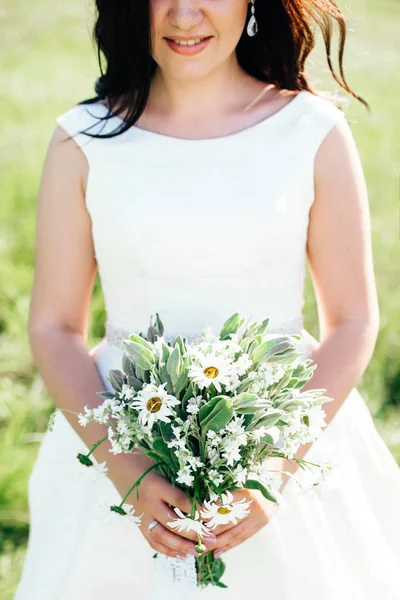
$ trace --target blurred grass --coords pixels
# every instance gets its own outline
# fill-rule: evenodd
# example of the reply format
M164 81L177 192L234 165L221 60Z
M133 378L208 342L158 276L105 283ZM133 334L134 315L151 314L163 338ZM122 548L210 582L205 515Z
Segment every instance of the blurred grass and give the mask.
M32 362L27 339L27 318L34 263L34 241L36 198L42 164L56 117L78 101L92 94L92 87L98 71L90 39L91 8L89 4L76 0L65 3L37 0L32 4L25 0L3 0L0 9L0 70L2 77L0 96L0 390L0 598L11 600L20 573L28 531L27 482L52 405ZM399 206L400 123L397 115L400 81L397 76L399 56L398 26L400 11L398 0L355 0L350 7L338 2L347 17L349 29L345 65L349 83L371 104L371 115L355 100L350 101L348 115L364 166L370 197L375 265L381 312L381 330L373 358L358 388L368 403L378 428L396 457L400 462L400 369L398 347L400 331L400 292L396 286L400 261ZM97 280L92 303L90 345L103 335L104 311L100 288ZM313 82L320 89L336 89L327 72L320 43L310 64ZM307 274L305 308L307 329L318 335L311 281Z

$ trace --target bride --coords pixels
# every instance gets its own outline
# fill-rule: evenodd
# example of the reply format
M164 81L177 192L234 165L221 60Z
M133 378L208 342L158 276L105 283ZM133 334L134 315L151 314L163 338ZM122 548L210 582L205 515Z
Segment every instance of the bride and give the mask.
M243 600L252 594L272 600L394 600L400 598L398 570L400 555L400 477L397 465L376 430L356 385L371 359L379 327L378 303L374 278L367 193L357 149L343 112L330 100L315 93L304 74L305 62L313 46L313 17L330 40L330 24L336 20L345 38L344 18L334 3L305 0L123 0L116 2L97 0L95 40L104 59L95 97L73 107L59 117L45 160L38 205L35 278L32 292L29 331L34 360L57 407L54 426L46 432L29 483L31 525L28 549L15 600L151 599L155 572L154 552L184 559L196 551L192 533L175 533L167 526L171 505L189 513L191 507L185 493L153 472L140 483L140 502L133 493L127 500L144 519L140 528L124 523L111 526L99 519L97 504L117 501L152 462L144 457L112 454L104 443L94 453L97 463L107 462L108 474L88 484L70 475L77 452L85 452L108 431L99 423L81 427L75 414L99 404L98 390L111 389L107 372L121 366L122 340L133 332L146 332L152 315L158 312L166 328L166 337L198 335L207 326L218 332L225 319L235 311L258 320L270 317L269 330L301 333L305 355L318 365L308 387L323 388L334 401L326 405L327 428L311 447L302 447L298 456L334 466L323 484L315 487L291 464L279 464L286 509L273 514L273 506L256 491L239 492L254 501L250 515L234 526L219 527L205 542L208 551L225 558L227 590L209 587L200 593L204 600L222 599ZM87 350L88 311L96 272L100 275L107 313L106 336L96 347ZM308 259L318 305L320 340L313 339L303 328L303 276ZM334 75L344 90L365 104L340 75ZM175 598L174 589L164 589L155 598Z

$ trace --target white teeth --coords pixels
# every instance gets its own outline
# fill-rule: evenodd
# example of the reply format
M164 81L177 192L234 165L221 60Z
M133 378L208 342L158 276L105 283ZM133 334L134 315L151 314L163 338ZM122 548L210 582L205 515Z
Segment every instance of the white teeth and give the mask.
M200 38L195 38L197 39L187 40L174 40L173 39L174 43L185 46L189 45L189 46L197 44L201 42L203 40Z

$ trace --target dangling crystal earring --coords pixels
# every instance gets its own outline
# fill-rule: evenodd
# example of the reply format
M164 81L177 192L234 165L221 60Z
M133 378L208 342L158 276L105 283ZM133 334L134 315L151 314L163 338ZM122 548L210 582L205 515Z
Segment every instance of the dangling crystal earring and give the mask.
M247 34L251 37L255 36L258 31L258 25L255 16L255 8L254 3L255 5L255 0L251 0L251 16L248 23L247 28Z

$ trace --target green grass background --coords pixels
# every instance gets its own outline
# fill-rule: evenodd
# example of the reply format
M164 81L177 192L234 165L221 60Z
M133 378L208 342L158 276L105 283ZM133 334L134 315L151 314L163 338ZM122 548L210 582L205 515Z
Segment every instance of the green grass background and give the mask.
M27 496L27 482L52 405L31 358L27 337L27 319L34 264L34 238L37 189L46 148L55 124L55 118L79 100L92 95L92 87L98 71L90 36L92 7L88 1L76 0L61 3L50 0L2 0L0 7L0 266L0 598L11 600L20 574L29 527ZM375 266L381 312L381 328L373 359L358 386L373 414L377 427L400 462L400 371L398 345L400 330L400 292L397 287L400 262L399 203L400 127L398 116L400 81L398 77L400 4L397 0L357 0L345 5L338 1L346 16L349 28L345 65L349 83L371 104L371 115L355 100L350 101L348 116L360 152L366 175L370 199ZM310 61L311 80L320 89L337 89L328 73L320 42ZM105 317L100 287L96 281L91 317L90 345L102 337ZM310 279L307 273L306 300L306 326L314 335L318 335L314 300Z

